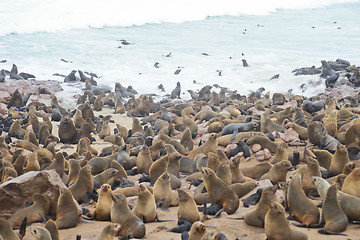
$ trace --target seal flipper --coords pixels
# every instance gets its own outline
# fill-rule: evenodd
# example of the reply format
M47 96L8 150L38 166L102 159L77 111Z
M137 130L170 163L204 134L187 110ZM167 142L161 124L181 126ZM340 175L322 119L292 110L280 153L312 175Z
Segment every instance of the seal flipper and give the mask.
M160 220L157 214L156 215L155 220L158 222L169 222L174 220Z
M315 224L308 224L310 225L303 224L293 223L291 224L298 227L307 228L320 228L324 226L325 225L321 223Z
M188 232L190 229L192 224L191 223L189 220L182 218L181 217L178 221L178 226L168 230L168 231L172 232L181 233L185 231Z
M76 240L81 240L81 235L76 235Z
M334 235L349 236L347 235L342 233L338 233L324 230L325 229L319 229L318 232L322 234L330 235Z
M181 240L189 240L189 233L187 231L183 231L181 235Z
M27 217L25 217L22 222L20 226L19 233L19 234L21 237L21 239L25 236L27 223Z
M46 224L47 220L44 214L39 214L39 215Z
M238 133L239 128L238 130L238 128L234 130L232 136L231 137L232 142L233 141Z

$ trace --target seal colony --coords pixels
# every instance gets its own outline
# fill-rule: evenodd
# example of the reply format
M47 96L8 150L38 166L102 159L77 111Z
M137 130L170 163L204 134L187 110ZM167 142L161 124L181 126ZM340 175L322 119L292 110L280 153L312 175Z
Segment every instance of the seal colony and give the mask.
M66 110L53 94L47 103L35 100L17 90L8 98L1 99L7 106L7 114L1 115L0 160L0 190L10 183L21 181L21 175L33 171L53 170L67 187L59 189L58 199L52 199L41 191L33 192L31 199L23 199L33 203L19 210L0 208L0 236L4 239L22 239L32 235L36 239L79 239L78 234L87 239L142 238L155 239L163 237L177 239L234 239L238 237L246 239L311 239L309 235L324 239L321 234L354 235L353 221L360 221L359 207L360 196L357 185L360 180L359 175L360 145L359 94L335 98L328 92L309 98L299 95L285 95L281 93L270 93L261 88L246 97L223 87L219 92L211 92L212 86L207 85L198 92L190 91L192 100L179 100L182 93L179 81L169 95L157 103L151 95L139 95L131 86L127 88L116 82L114 90L98 87L93 75L89 77L79 70L81 81L85 82L86 90L77 98L78 108ZM353 87L360 68L339 60L334 62L323 61L318 74L334 88L339 81ZM296 70L296 74L314 74L316 69L302 69ZM75 75L76 71L72 71L63 81L78 81ZM305 231L301 227L320 228ZM286 219L287 215L293 219L289 224ZM323 200L322 208L316 205ZM14 70L12 76L18 80ZM27 223L32 226L24 230ZM91 229L85 230L88 223Z

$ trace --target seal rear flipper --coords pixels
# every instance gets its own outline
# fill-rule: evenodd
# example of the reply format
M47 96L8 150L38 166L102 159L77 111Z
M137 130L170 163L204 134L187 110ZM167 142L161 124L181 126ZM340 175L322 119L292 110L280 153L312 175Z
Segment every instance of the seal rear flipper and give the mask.
M25 236L27 223L27 217L25 217L22 222L20 226L19 233L19 234L21 237L21 239Z
M291 224L298 227L307 228L320 228L324 226L322 223L315 224L311 224L307 225L302 223L302 224L297 223L293 223Z
M220 209L219 212L218 210L214 216L214 218L218 218L219 217L221 213L226 211L225 208Z
M81 240L81 235L76 235L76 240Z
M39 215L42 219L44 222L45 224L47 221L46 216L43 214L39 214Z
M169 222L174 220L163 220L159 219L158 215L156 213L155 221L160 222Z
M331 235L335 235L348 236L346 234L333 232L322 229L319 229L318 232L322 234Z
M187 231L183 231L185 232L182 232L181 236L181 240L189 240L189 233Z
M188 232L190 229L192 224L191 223L191 222L186 219L182 218L181 217L178 221L178 226L168 230L168 231L172 232L181 233L185 231Z
M96 217L96 213L95 209L92 211L90 211L86 209L84 208L82 208L83 212L82 217L83 218L87 220L94 220ZM86 210L87 210L87 211L84 215L84 213Z

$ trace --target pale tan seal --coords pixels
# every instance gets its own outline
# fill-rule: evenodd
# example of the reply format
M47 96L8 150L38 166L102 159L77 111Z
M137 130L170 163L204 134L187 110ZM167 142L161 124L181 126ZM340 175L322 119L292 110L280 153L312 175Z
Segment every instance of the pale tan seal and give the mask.
M286 240L307 240L308 238L306 233L290 228L288 221L285 215L285 209L278 202L272 201L269 209L265 216L265 222L264 226L265 232L267 239Z
M178 219L182 218L186 219L192 223L196 222L196 221L200 220L200 217L196 203L192 197L182 189L179 189L178 192L179 203L178 214Z
M130 210L125 196L121 194L117 195L112 195L113 203L111 207L111 221L115 223L119 223L121 227L119 232L119 236L124 239L133 238L142 238L145 236L146 232L145 226L143 222Z
M138 200L135 206L132 210L133 213L138 217L145 223L150 222L154 222L157 217L156 208L156 204L155 199L153 195L144 185L140 184L137 191L138 195Z

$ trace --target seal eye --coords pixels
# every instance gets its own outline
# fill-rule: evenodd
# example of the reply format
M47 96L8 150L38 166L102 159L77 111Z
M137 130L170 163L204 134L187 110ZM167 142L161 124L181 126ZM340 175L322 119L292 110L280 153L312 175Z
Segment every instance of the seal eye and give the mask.
M37 232L34 228L33 232L36 234Z

